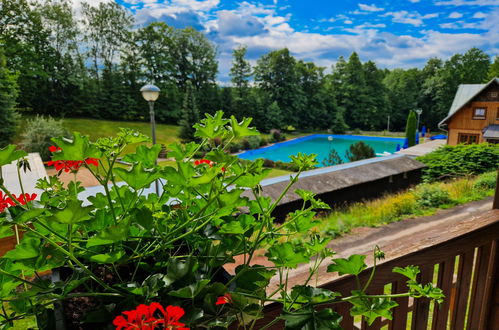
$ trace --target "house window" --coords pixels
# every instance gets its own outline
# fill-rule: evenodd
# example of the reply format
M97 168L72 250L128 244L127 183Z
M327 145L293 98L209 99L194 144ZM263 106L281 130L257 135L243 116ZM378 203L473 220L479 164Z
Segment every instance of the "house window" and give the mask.
M473 115L473 119L485 119L486 117L486 113L487 109L485 108L474 108Z
M458 142L461 144L474 144L478 143L479 138L479 134L473 134L463 133L459 133L458 136Z
M489 92L489 97L495 99L493 98L498 98L499 94L499 92Z

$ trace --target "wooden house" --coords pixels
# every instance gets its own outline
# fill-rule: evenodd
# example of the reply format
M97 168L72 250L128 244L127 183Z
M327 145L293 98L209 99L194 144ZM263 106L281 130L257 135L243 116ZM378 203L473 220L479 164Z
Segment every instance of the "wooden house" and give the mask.
M448 145L456 145L460 143L480 143L484 142L499 143L499 78L495 78L485 84L461 84L458 89L448 114L446 118L439 123L439 128L448 130L448 137L447 141Z

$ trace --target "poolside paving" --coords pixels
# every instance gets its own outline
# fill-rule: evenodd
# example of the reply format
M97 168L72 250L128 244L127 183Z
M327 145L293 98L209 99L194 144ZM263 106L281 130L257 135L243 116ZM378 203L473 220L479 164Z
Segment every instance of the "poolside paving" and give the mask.
M446 144L448 142L445 140L432 140L434 141L430 141L413 146L409 148L403 149L397 152L397 154L403 154L412 157L416 157L425 155L433 151Z

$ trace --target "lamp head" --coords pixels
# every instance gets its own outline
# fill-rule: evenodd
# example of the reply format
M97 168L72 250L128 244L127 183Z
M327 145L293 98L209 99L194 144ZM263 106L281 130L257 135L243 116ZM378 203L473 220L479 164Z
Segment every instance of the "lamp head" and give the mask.
M149 102L153 102L157 100L159 96L160 90L157 86L150 84L146 84L148 85L144 85L140 90L144 99Z

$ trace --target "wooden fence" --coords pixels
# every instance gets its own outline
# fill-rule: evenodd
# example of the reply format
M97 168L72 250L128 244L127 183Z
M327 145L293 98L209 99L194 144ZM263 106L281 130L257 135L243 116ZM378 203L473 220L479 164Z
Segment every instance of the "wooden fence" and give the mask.
M369 329L410 330L442 329L499 330L499 254L498 250L499 236L499 177L492 209L479 215L476 220L484 221L487 225L440 243L386 262L377 267L375 276L370 287L369 294L400 293L407 291L406 278L391 271L395 267L404 267L408 265L418 265L421 271L419 280L423 283L432 282L443 290L446 297L441 305L435 304L426 298L414 299L406 297L394 299L400 305L393 309L393 320L377 319L370 327L364 319L352 317L349 312L351 306L348 302L329 306L342 315L342 327L346 330ZM353 276L346 276L322 285L323 288L342 293L343 296L349 296L351 291L358 288ZM265 318L258 322L256 329L261 328L280 315L281 310L279 304L268 304L265 310ZM371 271L371 267L359 275L362 283L366 283ZM280 322L266 329L284 329L284 323Z

